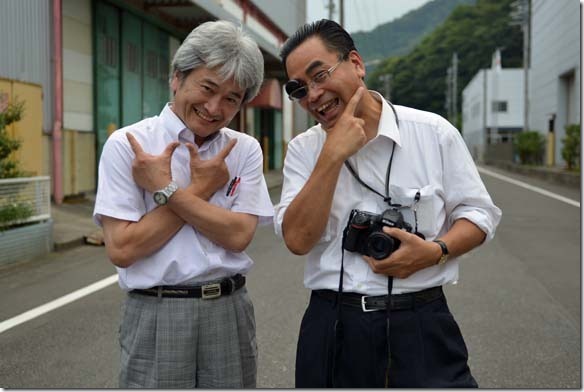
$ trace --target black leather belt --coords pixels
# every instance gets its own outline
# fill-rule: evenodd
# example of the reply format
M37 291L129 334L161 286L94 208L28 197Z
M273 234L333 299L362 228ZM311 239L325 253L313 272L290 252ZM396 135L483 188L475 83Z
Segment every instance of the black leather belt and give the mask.
M177 298L194 298L211 299L231 294L245 285L246 278L240 274L238 274L231 277L223 279L214 283L210 283L198 286L158 286L147 289L135 289L130 292L135 294L158 297Z
M443 297L443 291L441 286L438 286L417 292L391 295L390 301L391 305L391 310L401 310L410 309L417 305L428 303ZM361 294L348 292L342 292L342 303L345 305L360 308L365 312L380 310L386 309L387 295L375 296L366 296ZM313 290L313 294L325 299L332 301L336 300L338 296L338 292L331 290Z

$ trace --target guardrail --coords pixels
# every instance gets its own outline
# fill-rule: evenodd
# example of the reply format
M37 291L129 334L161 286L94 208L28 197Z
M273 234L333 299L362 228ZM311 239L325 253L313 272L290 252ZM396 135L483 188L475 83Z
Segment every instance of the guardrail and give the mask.
M4 227L48 220L51 218L50 203L50 176L38 176L36 177L28 177L5 179L0 179L0 227Z

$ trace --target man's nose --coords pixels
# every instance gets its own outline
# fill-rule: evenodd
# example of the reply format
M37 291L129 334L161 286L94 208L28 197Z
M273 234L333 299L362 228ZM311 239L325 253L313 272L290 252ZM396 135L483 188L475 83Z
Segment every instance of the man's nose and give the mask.
M313 83L308 86L307 99L310 103L314 102L318 100L322 94L322 89L316 84Z
M207 101L204 106L207 111L210 115L216 115L220 113L221 96L215 95L214 96L207 100Z

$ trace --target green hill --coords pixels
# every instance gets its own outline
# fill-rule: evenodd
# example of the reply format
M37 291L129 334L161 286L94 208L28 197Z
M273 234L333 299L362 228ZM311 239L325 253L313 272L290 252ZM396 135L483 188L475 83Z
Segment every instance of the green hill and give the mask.
M431 32L447 18L455 7L461 4L474 4L476 0L433 0L419 8L409 12L401 17L390 22L380 25L371 31L367 32L358 32L351 34L354 40L357 48L366 62L373 60L386 58L392 56L407 54L415 45L421 41L424 36ZM385 0L389 3L392 0Z
M442 24L426 37L407 55L390 57L382 62L367 78L368 86L383 92L379 77L383 74L391 74L391 98L394 103L446 115L444 107L447 69L451 64L452 53L457 52L459 60L458 69L458 94L460 98L462 90L481 68L490 68L492 55L497 47L501 48L502 66L506 68L522 66L522 53L523 35L519 26L511 26L510 21L511 3L515 0L477 0L475 5L459 5ZM461 100L459 99L459 112Z

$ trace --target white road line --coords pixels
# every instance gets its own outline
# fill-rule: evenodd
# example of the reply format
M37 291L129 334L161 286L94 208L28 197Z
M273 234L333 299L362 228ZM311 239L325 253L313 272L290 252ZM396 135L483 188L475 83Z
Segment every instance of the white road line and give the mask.
M100 290L118 281L118 275L115 274L85 287L77 290L59 298L9 319L4 321L0 322L0 334L16 326L40 316L46 313L56 309L76 300Z
M524 182L516 180L492 171L481 167L477 167L480 173L488 175L521 187L532 191L566 203L576 207L580 208L580 202L576 201L535 186L533 186Z

